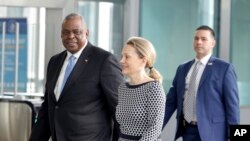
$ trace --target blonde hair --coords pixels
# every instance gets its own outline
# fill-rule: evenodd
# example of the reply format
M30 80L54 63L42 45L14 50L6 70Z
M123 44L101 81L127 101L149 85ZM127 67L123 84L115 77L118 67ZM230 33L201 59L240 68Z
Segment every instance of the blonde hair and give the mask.
M162 77L160 73L153 67L154 62L155 64L156 56L156 52L152 43L146 39L141 37L130 37L126 43L128 45L130 45L136 49L136 52L140 58L145 58L147 61L145 68L149 70L149 74L148 72L149 77L150 77L162 83Z

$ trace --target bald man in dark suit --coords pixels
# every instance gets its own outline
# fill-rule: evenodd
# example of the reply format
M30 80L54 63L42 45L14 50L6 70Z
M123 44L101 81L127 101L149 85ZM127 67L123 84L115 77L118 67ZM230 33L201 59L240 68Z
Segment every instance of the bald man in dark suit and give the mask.
M44 101L38 114L37 120L34 125L30 139L30 141L47 141L51 137L53 141L113 141L117 140L119 131L115 119L115 108L117 104L117 91L119 85L123 80L119 63L115 57L110 53L93 45L87 40L88 32L85 22L82 16L72 13L65 18L62 24L61 36L63 44L66 50L52 57L48 63L46 81ZM64 85L63 82L70 56L75 58L73 61L74 66Z

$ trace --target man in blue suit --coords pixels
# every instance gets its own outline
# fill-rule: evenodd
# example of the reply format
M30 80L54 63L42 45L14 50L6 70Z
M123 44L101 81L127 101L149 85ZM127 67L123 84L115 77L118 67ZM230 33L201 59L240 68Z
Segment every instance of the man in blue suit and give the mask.
M193 44L196 54L196 58L181 65L178 68L171 87L167 96L165 113L164 126L168 122L175 110L177 110L176 120L177 118L177 129L175 139L182 137L184 141L225 141L229 139L229 125L239 124L240 117L238 89L237 82L237 77L234 68L231 64L212 56L212 51L216 44L214 30L207 26L201 26L196 29ZM198 72L195 73L195 66L196 62L199 62Z

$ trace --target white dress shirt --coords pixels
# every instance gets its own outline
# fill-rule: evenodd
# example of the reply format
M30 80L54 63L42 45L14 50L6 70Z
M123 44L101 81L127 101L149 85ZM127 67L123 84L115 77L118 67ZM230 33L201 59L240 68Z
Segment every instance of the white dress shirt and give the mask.
M196 87L195 90L196 94L195 92L195 96L196 98L198 88L202 74L203 74L205 67L208 62L210 57L211 57L212 54L208 54L208 55L204 57L200 60L199 61L196 57L195 60L195 61L192 65L186 77L185 82L185 87L184 102L186 99L188 95L188 91L190 79L192 73L194 68L195 63L198 61L202 62L201 63L199 71L197 74L197 82L198 82ZM195 111L194 115L195 113L194 119L191 120L193 121L197 121L196 113L196 109ZM183 108L183 110L184 115L186 111ZM194 104L196 103L196 99L195 97ZM183 107L185 107L185 102L184 103Z
M56 84L54 91L57 101L58 100L60 96L62 89L62 85L65 73L66 68L68 63L69 63L69 58L72 54L68 51L67 50L67 55L64 61L64 63L62 67L57 81ZM85 45L76 53L72 55L76 58L75 61L75 65L77 61L83 50L86 46L88 41L86 41Z

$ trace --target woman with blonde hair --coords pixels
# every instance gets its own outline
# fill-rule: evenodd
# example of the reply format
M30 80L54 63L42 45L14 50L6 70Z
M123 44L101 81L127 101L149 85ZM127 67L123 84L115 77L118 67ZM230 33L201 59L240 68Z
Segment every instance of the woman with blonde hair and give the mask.
M160 74L153 66L156 59L156 53L154 48L151 42L144 38L140 37L132 37L128 39L128 40L122 50L120 62L122 66L122 71L123 75L127 78L127 81L119 86L118 93L118 104L116 108L116 118L120 126L120 134L119 141L131 141L129 140L138 141L161 141L160 135L162 130L163 121L165 108L165 95L162 84L162 78Z

